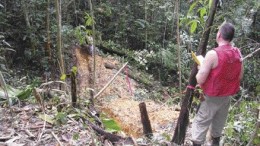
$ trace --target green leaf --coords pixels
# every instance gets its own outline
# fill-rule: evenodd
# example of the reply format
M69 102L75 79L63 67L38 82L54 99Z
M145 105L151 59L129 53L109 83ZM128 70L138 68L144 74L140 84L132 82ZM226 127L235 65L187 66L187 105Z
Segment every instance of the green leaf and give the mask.
M38 117L45 121L51 124L55 123L54 122L53 118L46 114L41 114L37 115L40 116Z
M253 141L253 142L255 145L260 144L260 139L259 138L255 138Z
M196 21L192 21L190 29L190 33L192 34L196 31L197 27L197 23L199 22Z
M95 23L93 18L87 13L85 13L85 26L91 26Z
M90 16L88 20L87 18L85 25L86 23L86 26L92 26L93 24L93 20Z
M60 80L65 81L66 77L66 74L62 74L60 78Z
M187 15L191 15L191 13L196 5L198 4L198 2L194 2L194 4L193 2L189 9Z
M207 12L206 8L204 7L199 9L200 14L200 18L204 18L203 17Z
M73 140L78 140L79 138L79 133L74 133L73 136Z
M75 66L73 66L71 70L76 76L77 71L77 67Z
M92 30L91 29L87 29L86 32L87 35L92 35Z
M121 130L121 129L116 122L112 119L105 118L103 119L102 120L102 121L105 127L106 131L111 132L116 132Z
M30 97L30 96L32 92L33 87L30 85L28 85L25 90L22 91L16 95L20 100L24 100Z
M67 121L67 114L63 112L58 112L56 116L55 115L55 119L57 123L58 124L65 124Z

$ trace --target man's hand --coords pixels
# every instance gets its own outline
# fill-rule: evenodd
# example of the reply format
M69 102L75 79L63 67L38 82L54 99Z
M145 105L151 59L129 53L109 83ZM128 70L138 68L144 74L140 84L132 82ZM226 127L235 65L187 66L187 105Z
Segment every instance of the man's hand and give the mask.
M205 100L203 92L200 86L201 85L196 85L194 93L195 97L197 97L201 102Z
M198 55L197 58L199 61L201 66L202 62L203 64L204 59L205 58L201 55Z
M197 56L196 56L198 60L200 63L201 64L198 64L197 68L199 71L202 63L203 63L204 59L205 58L201 55Z
M203 93L200 93L199 99L201 102L205 100L204 95Z

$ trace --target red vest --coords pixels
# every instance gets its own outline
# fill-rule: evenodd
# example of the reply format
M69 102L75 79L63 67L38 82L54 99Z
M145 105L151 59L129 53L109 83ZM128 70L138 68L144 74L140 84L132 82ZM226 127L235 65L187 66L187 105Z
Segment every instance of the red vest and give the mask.
M228 96L236 94L239 90L240 84L240 80L239 78L241 70L242 65L240 52L238 48L233 47L229 45L223 45L225 46L221 46L214 49L216 51L218 58L218 63L217 67L211 70L204 84L201 86L204 92L207 96L220 96L218 97L224 96Z

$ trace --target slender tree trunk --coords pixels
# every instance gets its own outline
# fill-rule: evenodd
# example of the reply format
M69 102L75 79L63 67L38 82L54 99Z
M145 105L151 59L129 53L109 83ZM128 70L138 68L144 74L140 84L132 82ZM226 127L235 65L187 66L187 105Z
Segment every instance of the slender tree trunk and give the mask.
M32 36L32 31L29 15L28 9L29 10L27 3L28 5L28 1L23 2L21 3L23 11L26 24L27 29L27 33L29 37L30 45L31 48L33 53L35 53L35 47Z
M52 54L50 44L51 44L50 35L50 15L49 11L50 5L50 0L47 0L47 4L46 15L46 29L47 35L46 50L46 55L47 53L49 58L49 62L51 61L52 57L50 56L52 56L51 52Z
M178 64L179 80L179 90L180 94L182 92L182 88L181 85L182 87L182 82L181 78L182 74L181 69L181 57L180 42L179 27L179 2L180 4L179 0L176 0L176 5L175 3L176 10L175 8L176 12L176 40L177 44L178 58Z
M72 102L72 106L75 107L77 106L77 94L76 79L76 75L72 70L70 75L71 83L71 94Z
M61 22L61 7L60 0L56 0L56 7L57 23L58 28L57 35L57 46L59 58L60 68L61 74L64 74L65 72L64 64L64 60L62 46L62 42L61 27L62 27Z
M163 38L163 48L165 48L165 41L167 28L168 19L165 19L164 31ZM166 13L166 12L165 11L165 13Z
M76 12L77 8L75 0L73 3L75 16L75 26L78 26L79 25L78 20L78 13Z
M92 43L93 51L93 66L92 81L92 87L93 91L91 91L91 94L90 101L94 106L94 102L95 86L96 70L96 59L95 54L96 56L95 41L95 21L94 21L92 25L92 31L93 45ZM92 19L95 20L94 18L93 6L92 5L92 0L88 0L89 5Z
M147 0L145 0L145 7L144 5L145 13L145 50L147 50L147 35L148 37L147 32L147 21L148 23L147 16Z
M189 122L189 112L191 105L193 99L194 89L187 88L185 96L182 102L182 104L180 114L177 123L172 140L172 142L176 143L177 144L182 144L184 143L187 126ZM198 50L198 54L200 54L204 56L206 52L206 45L207 47L210 32L213 22L216 10L217 4L220 1L218 0L214 0L212 3L211 9L210 12L208 19L206 23L205 30L200 41ZM196 76L198 70L197 69L197 65L198 64L194 63L190 76L188 85L191 86L195 87L197 83L195 76Z

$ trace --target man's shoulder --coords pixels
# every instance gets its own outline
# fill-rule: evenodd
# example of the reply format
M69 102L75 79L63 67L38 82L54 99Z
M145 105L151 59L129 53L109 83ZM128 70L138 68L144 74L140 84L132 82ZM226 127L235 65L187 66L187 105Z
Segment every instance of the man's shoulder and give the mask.
M217 52L213 49L214 50L209 50L206 55L211 56L211 57L216 56L217 58Z

